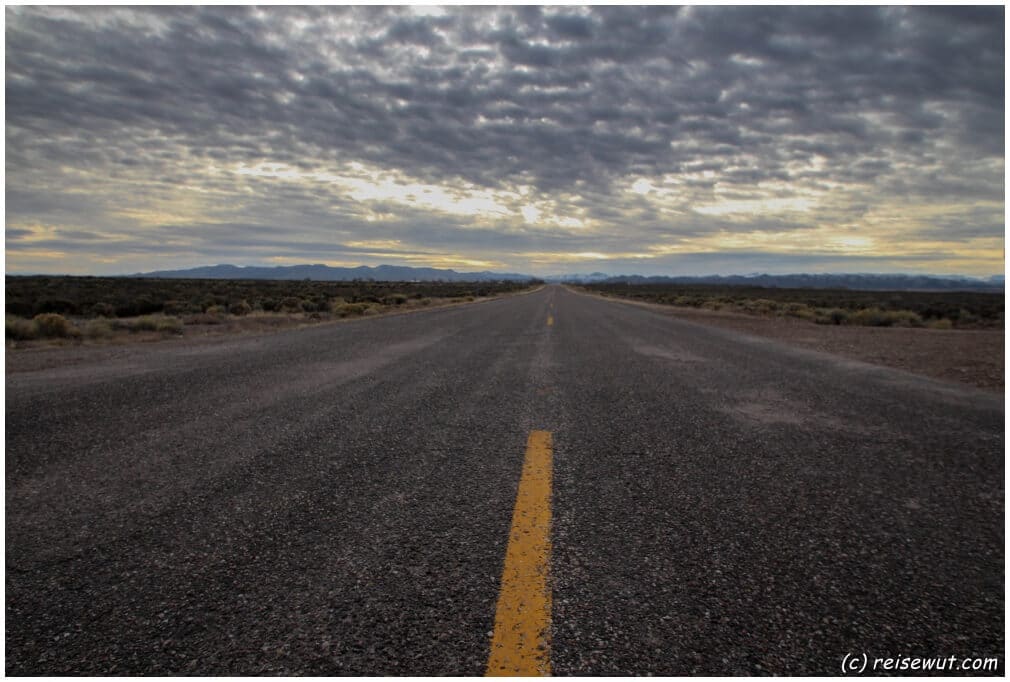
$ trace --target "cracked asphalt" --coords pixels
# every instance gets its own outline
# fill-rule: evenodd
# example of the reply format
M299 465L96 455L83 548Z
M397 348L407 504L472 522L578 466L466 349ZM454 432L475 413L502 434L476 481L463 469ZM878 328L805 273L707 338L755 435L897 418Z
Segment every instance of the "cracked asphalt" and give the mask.
M482 303L214 342L95 351L72 364L6 375L6 674L124 674L481 675L486 667L502 565L527 437L532 430L550 430L554 445L551 666L555 675L840 674L844 655L997 657L1004 672L1004 406L1002 396L670 318L649 310L549 286L536 292Z

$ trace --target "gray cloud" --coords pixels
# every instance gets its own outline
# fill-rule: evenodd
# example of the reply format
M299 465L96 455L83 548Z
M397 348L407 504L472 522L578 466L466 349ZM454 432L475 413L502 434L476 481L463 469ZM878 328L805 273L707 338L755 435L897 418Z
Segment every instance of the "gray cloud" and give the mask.
M150 239L150 228L131 227L124 214L144 201L178 202L179 188L196 184L205 195L202 211L219 221L204 229L211 241L165 223L161 228L199 248L278 248L259 228L292 231L290 241L323 246L331 239L400 239L421 250L426 244L517 263L521 251L647 247L657 233L672 241L720 231L801 229L801 218L701 219L691 209L725 196L777 190L850 192L851 210L824 209L839 220L891 196L1003 202L1004 8L582 7L447 8L441 16L418 15L410 8L98 8L8 7L6 11L6 111L8 223L51 220L80 233L106 234L110 229ZM602 226L589 235L563 229L522 231L504 223L481 233L462 220L394 206L384 223L367 222L362 207L334 188L240 181L230 174L207 170L274 162L310 173L353 162L396 171L429 184L506 191L527 185L538 198L563 197L567 207ZM625 192L633 177L674 178L677 219ZM47 245L82 249L96 241L65 233ZM990 210L982 226L958 231L963 238L993 234ZM22 228L11 228L7 240L24 243ZM923 235L951 231L940 224L924 228ZM133 242L128 237L107 247L113 251Z

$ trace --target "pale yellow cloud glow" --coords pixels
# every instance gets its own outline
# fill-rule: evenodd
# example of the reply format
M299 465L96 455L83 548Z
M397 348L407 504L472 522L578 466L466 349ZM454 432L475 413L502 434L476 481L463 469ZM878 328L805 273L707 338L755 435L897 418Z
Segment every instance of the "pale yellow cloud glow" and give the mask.
M528 252L517 255L535 264L558 264L581 263L590 263L604 261L629 260L627 259L640 260L654 258L655 254L632 252Z
M734 214L743 214L750 215L766 213L781 213L795 211L805 212L810 210L814 207L815 203L812 199L799 197L791 197L789 198L772 198L748 200L725 200L712 204L695 207L695 211L702 214L720 216Z
M396 262L403 262L416 267L426 267L450 269L460 268L501 269L506 267L505 263L498 261L467 257L459 254L443 253L408 254L396 254ZM314 264L320 264L332 267L357 267L362 265L361 256L373 256L381 258L389 258L389 253L373 253L364 252L355 254L353 259L346 259L314 258L307 261L305 257L279 256L273 256L262 259L267 262L278 265L288 265L303 264L310 261Z
M62 259L67 257L67 253L63 251L40 249L22 249L17 252L18 259L31 260L35 259L54 260ZM8 259L10 258L10 254L8 254Z
M249 166L241 164L234 171L237 175L299 183L322 183L332 185L354 200L365 204L391 202L417 209L440 212L491 222L509 221L520 217L526 224L579 228L587 226L584 217L562 213L555 198L531 200L529 186L519 186L513 191L482 189L468 183L458 187L426 183L399 171L381 169L358 162L352 162L337 170L301 170L285 164L270 162L265 162ZM365 218L371 221L387 218L389 214L374 215L370 213Z
M261 163L254 166L241 165L235 171L238 175L306 183L325 183L335 185L357 202L378 202L389 201L413 207L463 216L501 217L510 215L511 211L494 192L470 187L458 189L420 182L404 174L374 168L355 162L337 171L305 171L280 163Z
M364 249L384 249L393 250L402 248L402 244L401 240L361 240L357 241L348 241L343 243L345 247Z

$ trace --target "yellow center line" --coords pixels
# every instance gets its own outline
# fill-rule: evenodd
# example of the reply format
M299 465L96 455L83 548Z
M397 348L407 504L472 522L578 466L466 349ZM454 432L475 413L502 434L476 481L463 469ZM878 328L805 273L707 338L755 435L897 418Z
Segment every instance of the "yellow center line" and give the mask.
M554 322L554 318L552 315L548 315L547 320L547 326L553 326Z
M488 676L543 676L551 674L550 651L551 588L549 584L552 469L552 447L551 432L533 430L529 435L522 474L516 499L497 607L490 654L486 671Z

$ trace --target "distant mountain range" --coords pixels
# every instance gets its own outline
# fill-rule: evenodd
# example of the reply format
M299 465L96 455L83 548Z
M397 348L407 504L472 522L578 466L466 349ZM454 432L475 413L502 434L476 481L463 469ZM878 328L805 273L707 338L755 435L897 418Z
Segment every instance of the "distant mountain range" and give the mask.
M587 283L605 281L614 277L609 274L598 272L587 274L550 275L542 279L548 282L568 282Z
M375 267L363 266L350 268L332 267L320 264L269 267L241 266L222 264L182 270L159 271L129 275L140 278L202 279L249 279L339 281L362 280L387 281L454 281L531 280L536 278L528 275L514 273L476 272L458 272L450 269L418 268L403 266L381 265Z
M998 275L983 279L966 277L890 274L800 274L778 275L761 274L721 276L659 276L647 277L639 275L606 276L601 273L593 273L589 275L574 275L545 278L549 281L620 283L641 284L708 284L728 286L744 286L778 288L822 288L864 290L921 290L1004 291L1004 275Z
M931 290L1004 291L1004 276L998 275L984 279L967 277L889 274L799 274L777 275L761 274L718 276L672 276L610 275L599 271L587 274L555 275L542 278L548 282L659 284L711 284L715 285L787 288L825 288L861 290ZM538 279L530 275L516 273L478 272L459 272L449 269L426 268L386 265L343 268L318 264L268 267L220 264L189 269L138 273L130 277L188 279L255 279L337 281L362 280L387 281L475 281L508 280L519 281Z

